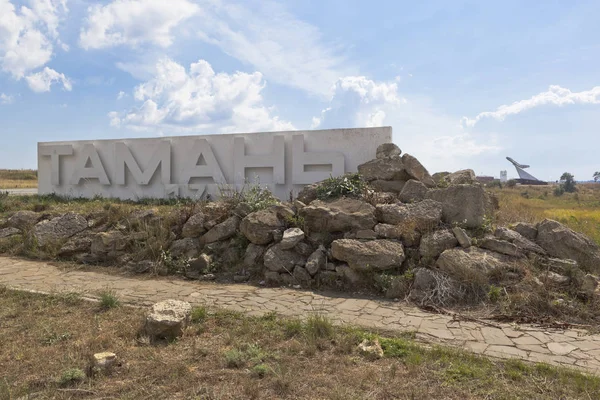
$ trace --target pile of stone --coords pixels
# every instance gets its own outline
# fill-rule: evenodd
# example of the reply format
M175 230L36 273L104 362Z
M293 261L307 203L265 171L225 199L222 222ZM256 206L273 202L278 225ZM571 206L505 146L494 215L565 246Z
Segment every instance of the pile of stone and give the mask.
M469 279L484 285L491 282L490 276L508 276L516 282L524 278L522 266L529 263L545 266L547 273L539 279L540 284L565 285L571 283L575 276L586 296L598 294L596 274L600 271L600 249L593 241L555 221L546 220L536 225L521 223L489 232L490 222L498 206L496 201L475 179L475 174L470 170L432 176L414 156L403 154L393 143L379 146L375 159L359 166L357 170L370 187L387 200L384 204L362 197L321 200L316 198L315 185L308 186L293 203L282 203L254 212L242 203L229 210L223 202L209 203L189 215L179 214L169 220L176 222L166 237L158 238L147 230L134 230L133 226L165 224L165 219L152 210L136 211L120 224L109 224L94 215L85 216L73 213L52 216L26 211L17 212L0 225L0 241L23 236L34 240L41 249L54 247L57 256L89 263L109 263L127 265L137 271L149 270L157 259L132 260L131 249L149 247L157 240L165 241L170 260L181 260L182 272L190 279L206 279L215 273L215 265L226 265L236 281L245 281L254 276L270 285L287 285L305 287L332 287L354 290L369 286L382 274L399 277L407 270L413 271L414 281L404 287L411 293L404 293L394 284L387 288L389 297L408 296L415 301L424 301L439 282L459 282Z

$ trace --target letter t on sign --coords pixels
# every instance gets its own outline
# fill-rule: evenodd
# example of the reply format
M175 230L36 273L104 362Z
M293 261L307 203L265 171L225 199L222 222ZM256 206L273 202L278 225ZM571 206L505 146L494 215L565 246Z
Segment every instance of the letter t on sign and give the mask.
M292 184L309 184L327 179L330 175L334 177L340 176L345 173L345 161L343 153L333 152L305 152L303 135L294 135L292 139L292 161L293 165L292 170ZM305 165L331 165L331 172L315 171L305 172Z
M272 153L264 155L256 155L250 156L245 154L245 139L242 137L234 137L234 177L235 183L245 184L245 168L260 168L269 167L273 168L273 184L285 184L285 138L282 136L274 136L273 139Z
M74 151L72 145L44 145L39 147L39 151L40 155L45 156L50 156L51 160L51 184L54 186L60 186L60 156L72 155Z

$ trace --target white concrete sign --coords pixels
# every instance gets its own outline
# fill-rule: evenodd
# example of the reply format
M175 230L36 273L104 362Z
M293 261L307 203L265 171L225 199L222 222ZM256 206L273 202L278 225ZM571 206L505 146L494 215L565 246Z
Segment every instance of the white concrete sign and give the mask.
M242 189L244 185L256 183L268 187L281 199L289 199L290 192L297 193L304 185L320 181L329 177L357 171L357 166L375 158L377 146L392 141L392 127L368 128L196 136L167 137L159 138L38 143L39 194L56 194L77 197L115 197L123 199L182 197L203 198L208 195L217 196L223 190Z

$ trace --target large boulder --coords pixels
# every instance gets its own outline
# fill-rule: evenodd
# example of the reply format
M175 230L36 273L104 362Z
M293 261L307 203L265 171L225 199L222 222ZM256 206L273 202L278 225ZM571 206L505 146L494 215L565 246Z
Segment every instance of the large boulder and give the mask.
M166 339L171 340L182 335L184 330L189 322L192 310L191 305L187 302L175 300L165 300L153 305L150 313L146 316L145 327L146 334L152 339Z
M280 243L282 249L291 249L295 247L298 243L304 239L305 235L301 229L297 228L289 228L283 232L283 237Z
M405 258L404 250L402 244L391 240L375 240L364 242L352 239L341 239L332 242L332 254L335 259L347 262L350 267L357 271L381 271L391 269L396 267L400 267Z
M488 273L498 269L509 269L513 267L515 259L511 257L475 247L471 247L467 249L457 248L446 250L441 254L436 262L435 267L439 270L461 281L468 281L472 279L475 283L478 280L487 280Z
M576 232L556 221L547 219L538 224L537 243L551 256L564 259L571 259L577 261L582 268L590 272L596 272L600 271L600 247L594 242L583 234Z
M386 143L379 145L376 151L376 158L378 159L382 159L394 157L399 157L402 153L400 148L396 145L392 143Z
M419 249L419 253L422 258L428 260L432 260L439 256L444 251L455 247L458 245L458 241L452 232L448 230L439 230L424 235L421 240Z
M406 171L403 161L400 157L387 157L389 158L374 159L358 166L358 172L367 181L381 180L388 181L406 181L412 178Z
M8 228L0 229L0 239L9 237L21 234L21 232L19 229L10 227Z
M374 214L375 208L371 205L363 201L347 198L341 198L327 203L317 200L300 210L300 215L305 219L305 225L310 232L338 232L355 231L369 229L373 229L376 223Z
M240 218L237 216L232 216L219 224L218 224L208 231L202 238L203 242L206 244L224 240L234 236L240 224Z
M486 236L485 238L481 239L479 245L483 248L493 251L497 253L505 254L511 256L517 257L521 257L522 254L516 245L510 242L503 240L498 239L490 236Z
M6 223L6 227L19 229L20 230L25 230L31 227L37 223L41 219L42 215L32 211L22 210L18 211L11 216Z
M443 217L444 222L452 224L456 223L463 225L468 228L477 228L483 225L486 217L491 217L495 211L493 200L485 191L481 185L455 185L442 189L430 190L425 197L442 203Z
M88 221L82 216L72 211L61 216L48 220L40 222L34 226L34 236L39 246L44 246L51 243L55 243L69 238L87 229L88 227Z
M320 270L324 270L326 266L327 260L326 252L324 247L320 246L319 248L310 255L305 266L306 269L311 276L314 276Z
M398 197L401 202L408 203L417 202L422 201L425 197L428 191L427 186L423 183L417 180L411 179L404 185Z
M434 229L440 222L442 215L442 203L429 199L417 203L409 204L378 204L376 210L376 214L378 221L385 224L409 226L414 229L420 232L426 232Z
M83 232L80 234L78 234L70 238L61 248L58 253L58 256L63 257L71 257L75 255L90 252L92 243L96 236L96 234L91 233L87 232Z
M312 183L314 184L305 185L299 193L298 192L297 200L306 205L310 204L313 201L317 199L318 195L318 191L319 183Z
M305 266L306 260L303 256L292 250L286 250L282 248L280 244L276 244L267 250L264 256L264 266L269 270L273 272L286 272L291 273L295 266Z
M444 177L444 179L447 183L451 185L462 184L475 184L477 181L475 172L471 169L467 169L461 170L449 174Z
M437 282L435 274L432 270L425 268L417 268L414 272L414 278L408 298L411 301L421 304L426 302L431 297L433 292L436 288Z
M373 189L377 192L390 193L396 193L394 194L400 193L403 189L406 183L405 181L400 181L374 180L369 183L372 189Z
M185 238L173 241L169 249L171 256L177 258L184 257L189 259L197 257L199 255L201 248L199 240L194 238Z
M243 262L242 264L244 268L250 269L255 267L261 264L262 258L265 252L265 247L261 246L250 243L247 247L244 256Z
M242 221L240 225L240 232L252 243L258 245L265 245L271 243L273 240L273 232L284 229L284 223L280 218L277 211L273 208L257 211L246 216Z
M531 241L535 241L537 239L538 231L536 225L528 223L520 222L511 227L513 228L512 229L527 239Z
M182 236L185 238L192 238L199 237L207 231L205 225L208 220L208 216L204 213L200 212L195 214L190 217L184 225L182 229Z
M520 251L527 253L534 253L542 255L546 255L546 251L538 245L532 241L523 236L516 231L511 230L505 227L498 227L494 233L497 238L513 243Z
M404 154L402 157L402 163L404 164L405 172L409 179L414 179L419 181L425 184L426 186L431 188L436 186L435 182L425 167L419 162L417 158L409 154Z

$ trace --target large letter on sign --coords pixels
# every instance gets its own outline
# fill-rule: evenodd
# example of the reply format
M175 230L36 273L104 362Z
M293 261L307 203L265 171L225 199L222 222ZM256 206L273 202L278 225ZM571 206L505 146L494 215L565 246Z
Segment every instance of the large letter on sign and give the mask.
M51 184L55 186L60 186L60 156L65 156L73 154L73 145L45 145L40 147L39 151L40 155L45 156L50 156L51 160Z
M331 176L337 177L345 174L345 162L343 153L333 152L305 152L303 135L294 135L292 141L292 147L293 167L292 166L293 179L292 184L309 184L321 181ZM305 172L305 165L331 165L331 171L315 171Z
M282 136L274 136L272 150L271 154L249 156L245 154L245 140L242 136L234 138L234 177L235 183L241 184L245 183L245 168L260 168L268 167L273 168L273 184L285 184L285 138Z
M95 146L92 144L84 144L80 153L77 157L76 162L75 169L70 182L73 185L78 185L82 179L97 179L103 185L111 185L107 175Z
M161 180L164 185L170 184L171 176L171 151L170 142L166 141L161 141L156 148L148 164L146 169L142 171L127 145L122 142L115 143L115 173L116 183L120 185L126 185L125 170L126 165L132 174L136 183L140 185L148 185L150 181L156 172L159 166L161 167Z

